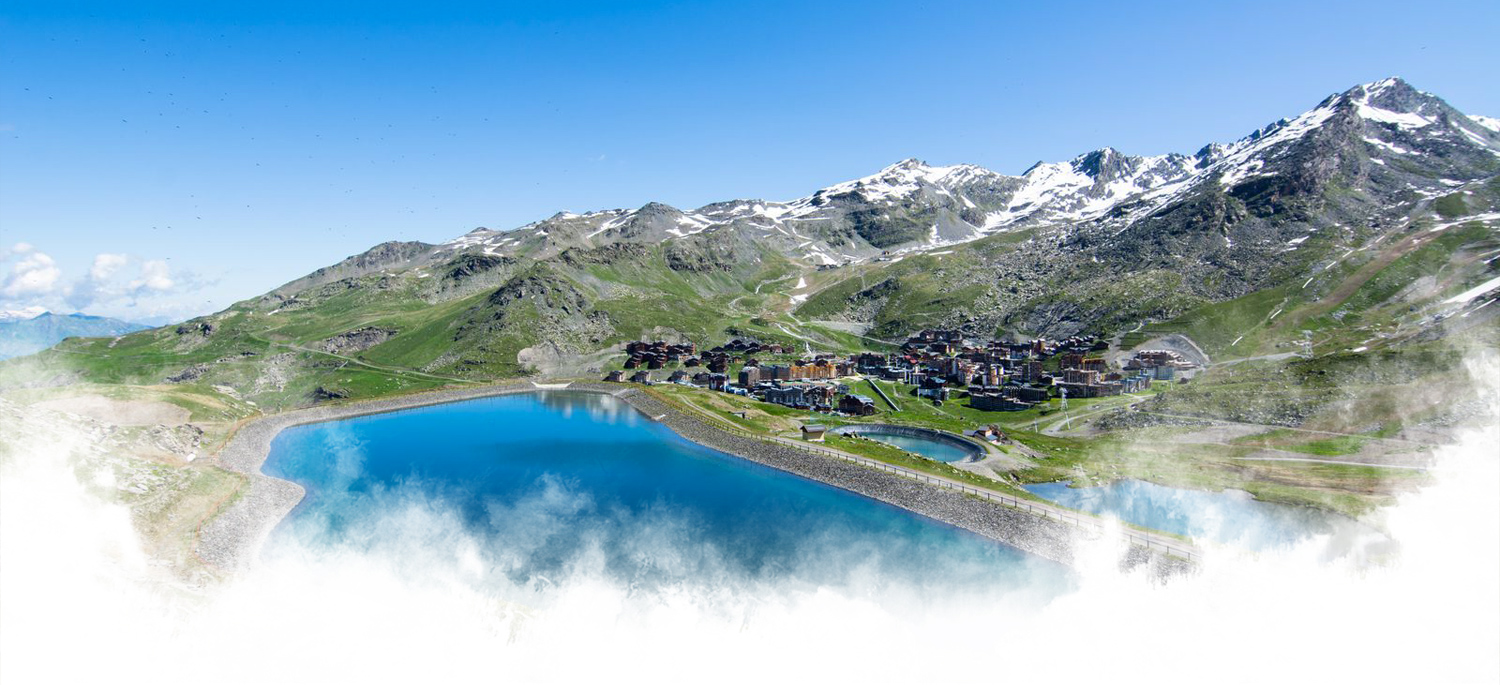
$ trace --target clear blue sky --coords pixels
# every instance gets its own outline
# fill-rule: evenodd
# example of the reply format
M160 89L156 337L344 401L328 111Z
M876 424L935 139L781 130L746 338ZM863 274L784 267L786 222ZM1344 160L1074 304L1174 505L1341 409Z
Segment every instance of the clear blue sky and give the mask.
M9 2L0 5L0 263L0 309L35 304L137 318L185 316L215 310L388 239L446 240L479 225L506 229L561 211L637 206L653 200L688 208L736 196L786 200L913 156L937 164L970 162L1008 173L1108 145L1136 155L1193 151L1209 141L1229 141L1355 84L1397 74L1468 112L1500 116L1495 37L1500 34L1500 3L1268 2L1205 9L1198 3L801 2L607 3L285 3Z

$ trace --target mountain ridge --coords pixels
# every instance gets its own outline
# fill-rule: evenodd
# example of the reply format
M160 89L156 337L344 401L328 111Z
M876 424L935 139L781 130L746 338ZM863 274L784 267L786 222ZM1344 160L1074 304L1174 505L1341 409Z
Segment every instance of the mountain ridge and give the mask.
M853 349L929 327L957 328L977 337L1111 335L1177 319L1258 293L1274 293L1289 308L1338 292L1353 267L1423 247L1419 227L1483 219L1500 208L1500 132L1397 79L1384 79L1328 96L1307 112L1272 122L1229 144L1207 144L1191 155L1130 156L1106 147L1010 176L969 164L932 166L913 158L789 201L727 200L686 211L653 201L638 208L559 213L512 230L477 228L443 243L389 241L187 325L128 336L112 354L151 350L157 365L131 372L143 379L178 378L187 366L218 363L246 352L294 360L314 378L327 375L312 349L348 349L346 337L363 341L352 357L379 369L410 369L426 378L480 378L593 373L619 342L642 338L710 341L746 336L826 349ZM1450 295L1497 268L1474 257L1494 231L1462 229L1442 234L1453 267L1432 288ZM252 367L231 374L227 365L220 382L252 396L274 386L287 402L302 396ZM1285 344L1290 329L1255 345ZM1433 303L1425 299L1406 308L1423 311ZM1411 317L1387 307L1381 317Z

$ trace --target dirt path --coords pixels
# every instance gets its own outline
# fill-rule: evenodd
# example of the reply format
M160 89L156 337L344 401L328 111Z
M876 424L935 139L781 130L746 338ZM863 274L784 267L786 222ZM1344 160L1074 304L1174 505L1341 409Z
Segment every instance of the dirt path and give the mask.
M393 375L421 377L434 380L440 380L470 385L479 383L479 381L439 375L398 367L387 366L366 361L361 359L289 343L262 339L268 345L286 348L312 354L329 356L343 360L347 362Z

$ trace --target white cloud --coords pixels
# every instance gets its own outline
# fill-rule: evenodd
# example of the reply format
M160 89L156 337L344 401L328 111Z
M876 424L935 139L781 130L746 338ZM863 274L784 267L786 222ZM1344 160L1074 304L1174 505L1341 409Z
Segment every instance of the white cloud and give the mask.
M13 265L11 272L0 289L0 293L9 298L49 296L59 292L62 273L51 257L44 253L34 251L29 244L19 243L12 249L15 253L28 255Z
M90 278L95 281L103 281L109 277L128 262L127 254L101 253L96 256L89 273Z
M0 247L0 261L6 261L15 256L29 252L34 248L31 244L23 242L19 242L10 247Z
M131 289L137 293L144 290L161 292L172 289L176 283L170 276L169 265L163 260L147 260L142 264L139 278L131 282Z

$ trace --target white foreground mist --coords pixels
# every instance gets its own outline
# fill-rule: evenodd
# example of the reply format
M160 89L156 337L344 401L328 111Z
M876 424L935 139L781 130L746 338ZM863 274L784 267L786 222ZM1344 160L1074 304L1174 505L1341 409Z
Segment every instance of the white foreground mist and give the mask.
M920 606L886 587L872 597L857 578L842 588L764 587L639 593L606 578L583 559L568 576L517 587L477 589L479 554L451 516L429 506L407 504L382 529L392 540L363 553L279 553L233 581L201 590L186 589L144 556L125 507L99 498L100 483L80 483L69 463L88 443L6 437L18 450L0 468L0 682L442 682L449 679L536 682L855 680L886 682L980 681L1117 682L1485 682L1500 678L1500 429L1494 421L1437 454L1434 484L1385 512L1385 525L1401 552L1383 565L1364 565L1351 556L1327 561L1328 538L1257 556L1216 548L1196 574L1162 583L1142 573L1121 573L1115 543L1099 542L1085 549L1075 589L1041 606L960 592ZM1500 387L1500 367L1492 355L1475 370L1491 389ZM1489 404L1500 417L1500 403L1492 389Z

